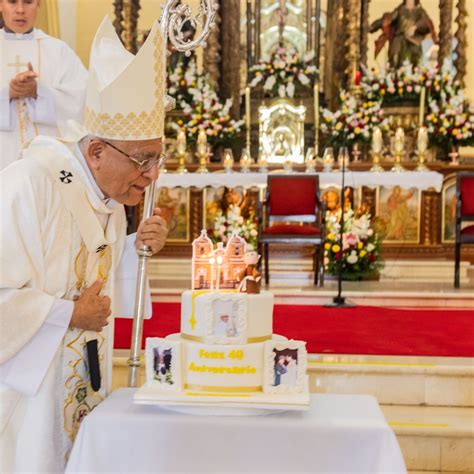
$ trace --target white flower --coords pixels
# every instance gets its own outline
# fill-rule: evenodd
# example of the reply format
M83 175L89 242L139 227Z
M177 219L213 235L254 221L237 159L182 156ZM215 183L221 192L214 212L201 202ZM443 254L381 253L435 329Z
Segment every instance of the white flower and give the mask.
M372 252L375 248L375 247L372 243L368 243L367 246L367 252Z
M297 75L299 82L304 86L310 84L310 80L305 74L301 73Z
M294 97L295 87L293 82L289 82L286 88L286 90L288 94L288 96L292 98Z
M264 86L264 90L271 90L275 84L276 82L276 77L272 75L273 76L269 76L265 82Z
M352 254L347 257L347 262L351 264L355 264L358 260L358 259L357 255Z
M368 236L372 236L374 232L373 229L368 229L367 234Z

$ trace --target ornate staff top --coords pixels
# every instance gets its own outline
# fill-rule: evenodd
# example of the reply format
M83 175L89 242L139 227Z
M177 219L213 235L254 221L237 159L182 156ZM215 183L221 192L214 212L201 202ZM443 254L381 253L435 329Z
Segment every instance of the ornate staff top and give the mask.
M161 29L165 39L168 39L177 51L184 52L188 57L193 50L199 46L207 46L205 41L209 34L211 29L215 26L215 17L218 6L214 0L201 0L198 12L194 17L192 13L192 8L188 5L184 4L179 0L168 0L163 6L163 12L160 21ZM199 24L203 21L203 26L199 36L191 40L185 38L183 32L183 27L188 21L196 29Z

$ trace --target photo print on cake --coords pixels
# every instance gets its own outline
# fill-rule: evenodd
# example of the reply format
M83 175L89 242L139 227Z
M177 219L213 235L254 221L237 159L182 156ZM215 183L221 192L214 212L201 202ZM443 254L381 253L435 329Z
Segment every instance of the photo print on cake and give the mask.
M275 356L274 359L274 386L285 385L295 386L297 381L298 350L285 348L286 349L280 350L274 349Z
M241 344L246 343L247 335L247 295L227 293L220 293L210 296L205 310L206 318L206 333L205 342L215 344L229 344L233 343Z
M168 391L177 391L182 389L181 374L181 345L179 341L174 341L162 338L147 338L146 343L146 377L148 385Z
M302 393L305 389L307 382L307 377L306 373L307 365L307 360L306 343L302 341L288 340L272 340L265 343L264 385L263 389L265 393Z

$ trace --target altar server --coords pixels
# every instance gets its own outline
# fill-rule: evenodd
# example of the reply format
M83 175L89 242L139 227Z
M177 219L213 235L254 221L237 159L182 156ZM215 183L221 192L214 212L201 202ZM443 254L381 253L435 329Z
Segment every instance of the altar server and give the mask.
M164 124L165 45L157 22L136 57L124 49L110 21L104 19L93 41L83 132L77 134L77 142L37 137L24 152L24 157L0 172L2 211L2 239L0 249L0 370L2 409L0 423L0 472L59 472L64 470L66 459L82 419L107 396L111 381L113 330L111 315L124 315L119 303L127 289L133 296L136 284L118 284L122 269L137 273L136 245L147 244L155 254L163 247L167 232L166 224L157 208L151 217L141 224L136 235L127 236L123 204L136 205L142 199L146 186L158 177Z
M3 15L4 25L0 32L0 170L20 157L21 150L38 135L61 136L67 119L82 120L87 74L86 70L77 55L62 41L47 35L42 31L33 27L40 7L40 0L0 0L0 11Z

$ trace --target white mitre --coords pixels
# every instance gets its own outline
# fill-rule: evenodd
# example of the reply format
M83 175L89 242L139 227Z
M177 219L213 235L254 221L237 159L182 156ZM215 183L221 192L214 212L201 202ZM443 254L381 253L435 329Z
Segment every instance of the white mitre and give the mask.
M166 47L159 24L156 20L148 37L136 55L128 52L122 44L109 18L105 17L96 33L91 50L89 70L89 76L84 117L84 126L89 134L103 138L114 140L146 140L164 137L166 63Z

